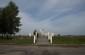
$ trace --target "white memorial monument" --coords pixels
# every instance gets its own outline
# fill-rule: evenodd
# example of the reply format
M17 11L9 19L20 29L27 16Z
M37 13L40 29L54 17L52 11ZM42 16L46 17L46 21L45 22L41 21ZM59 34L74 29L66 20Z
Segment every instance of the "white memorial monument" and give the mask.
M40 35L43 36L44 34L43 33L43 29L40 30Z
M29 33L30 38L32 35L32 33Z

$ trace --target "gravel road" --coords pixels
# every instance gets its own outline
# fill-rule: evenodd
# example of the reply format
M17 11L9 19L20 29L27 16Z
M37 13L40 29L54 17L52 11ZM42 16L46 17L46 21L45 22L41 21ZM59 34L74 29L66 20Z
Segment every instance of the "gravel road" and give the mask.
M54 46L56 47L48 46L43 47L39 46L31 46L27 45L29 46L25 45L27 46L13 45L0 45L0 55L85 55L85 47L80 47L76 48L72 47L64 47Z

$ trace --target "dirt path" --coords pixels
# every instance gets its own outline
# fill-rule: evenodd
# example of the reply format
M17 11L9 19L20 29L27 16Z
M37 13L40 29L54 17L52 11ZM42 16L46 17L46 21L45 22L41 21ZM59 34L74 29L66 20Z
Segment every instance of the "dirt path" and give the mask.
M41 36L43 37L38 37L36 45L37 44L41 45L39 44L43 45L42 44L44 45L47 44L45 45L50 44L46 36Z

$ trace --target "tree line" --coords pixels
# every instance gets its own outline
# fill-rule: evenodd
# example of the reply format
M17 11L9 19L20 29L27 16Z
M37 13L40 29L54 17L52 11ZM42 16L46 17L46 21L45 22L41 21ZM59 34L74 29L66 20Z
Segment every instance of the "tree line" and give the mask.
M7 37L11 36L11 35L16 33L19 32L20 28L19 27L23 24L20 23L20 19L22 18L18 17L19 10L18 7L14 2L11 1L8 3L9 4L4 7L0 7L0 34L3 38L4 36Z

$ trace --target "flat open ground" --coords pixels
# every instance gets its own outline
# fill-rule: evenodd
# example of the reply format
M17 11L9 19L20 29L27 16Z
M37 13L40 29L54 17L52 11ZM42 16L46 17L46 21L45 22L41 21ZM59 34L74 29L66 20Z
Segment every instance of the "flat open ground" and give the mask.
M17 45L0 45L0 55L85 55L85 47L77 47L79 48L71 47L65 47L53 46L55 47L49 46L43 46L45 47L41 46L37 46L25 45L27 46L21 45L23 46Z

